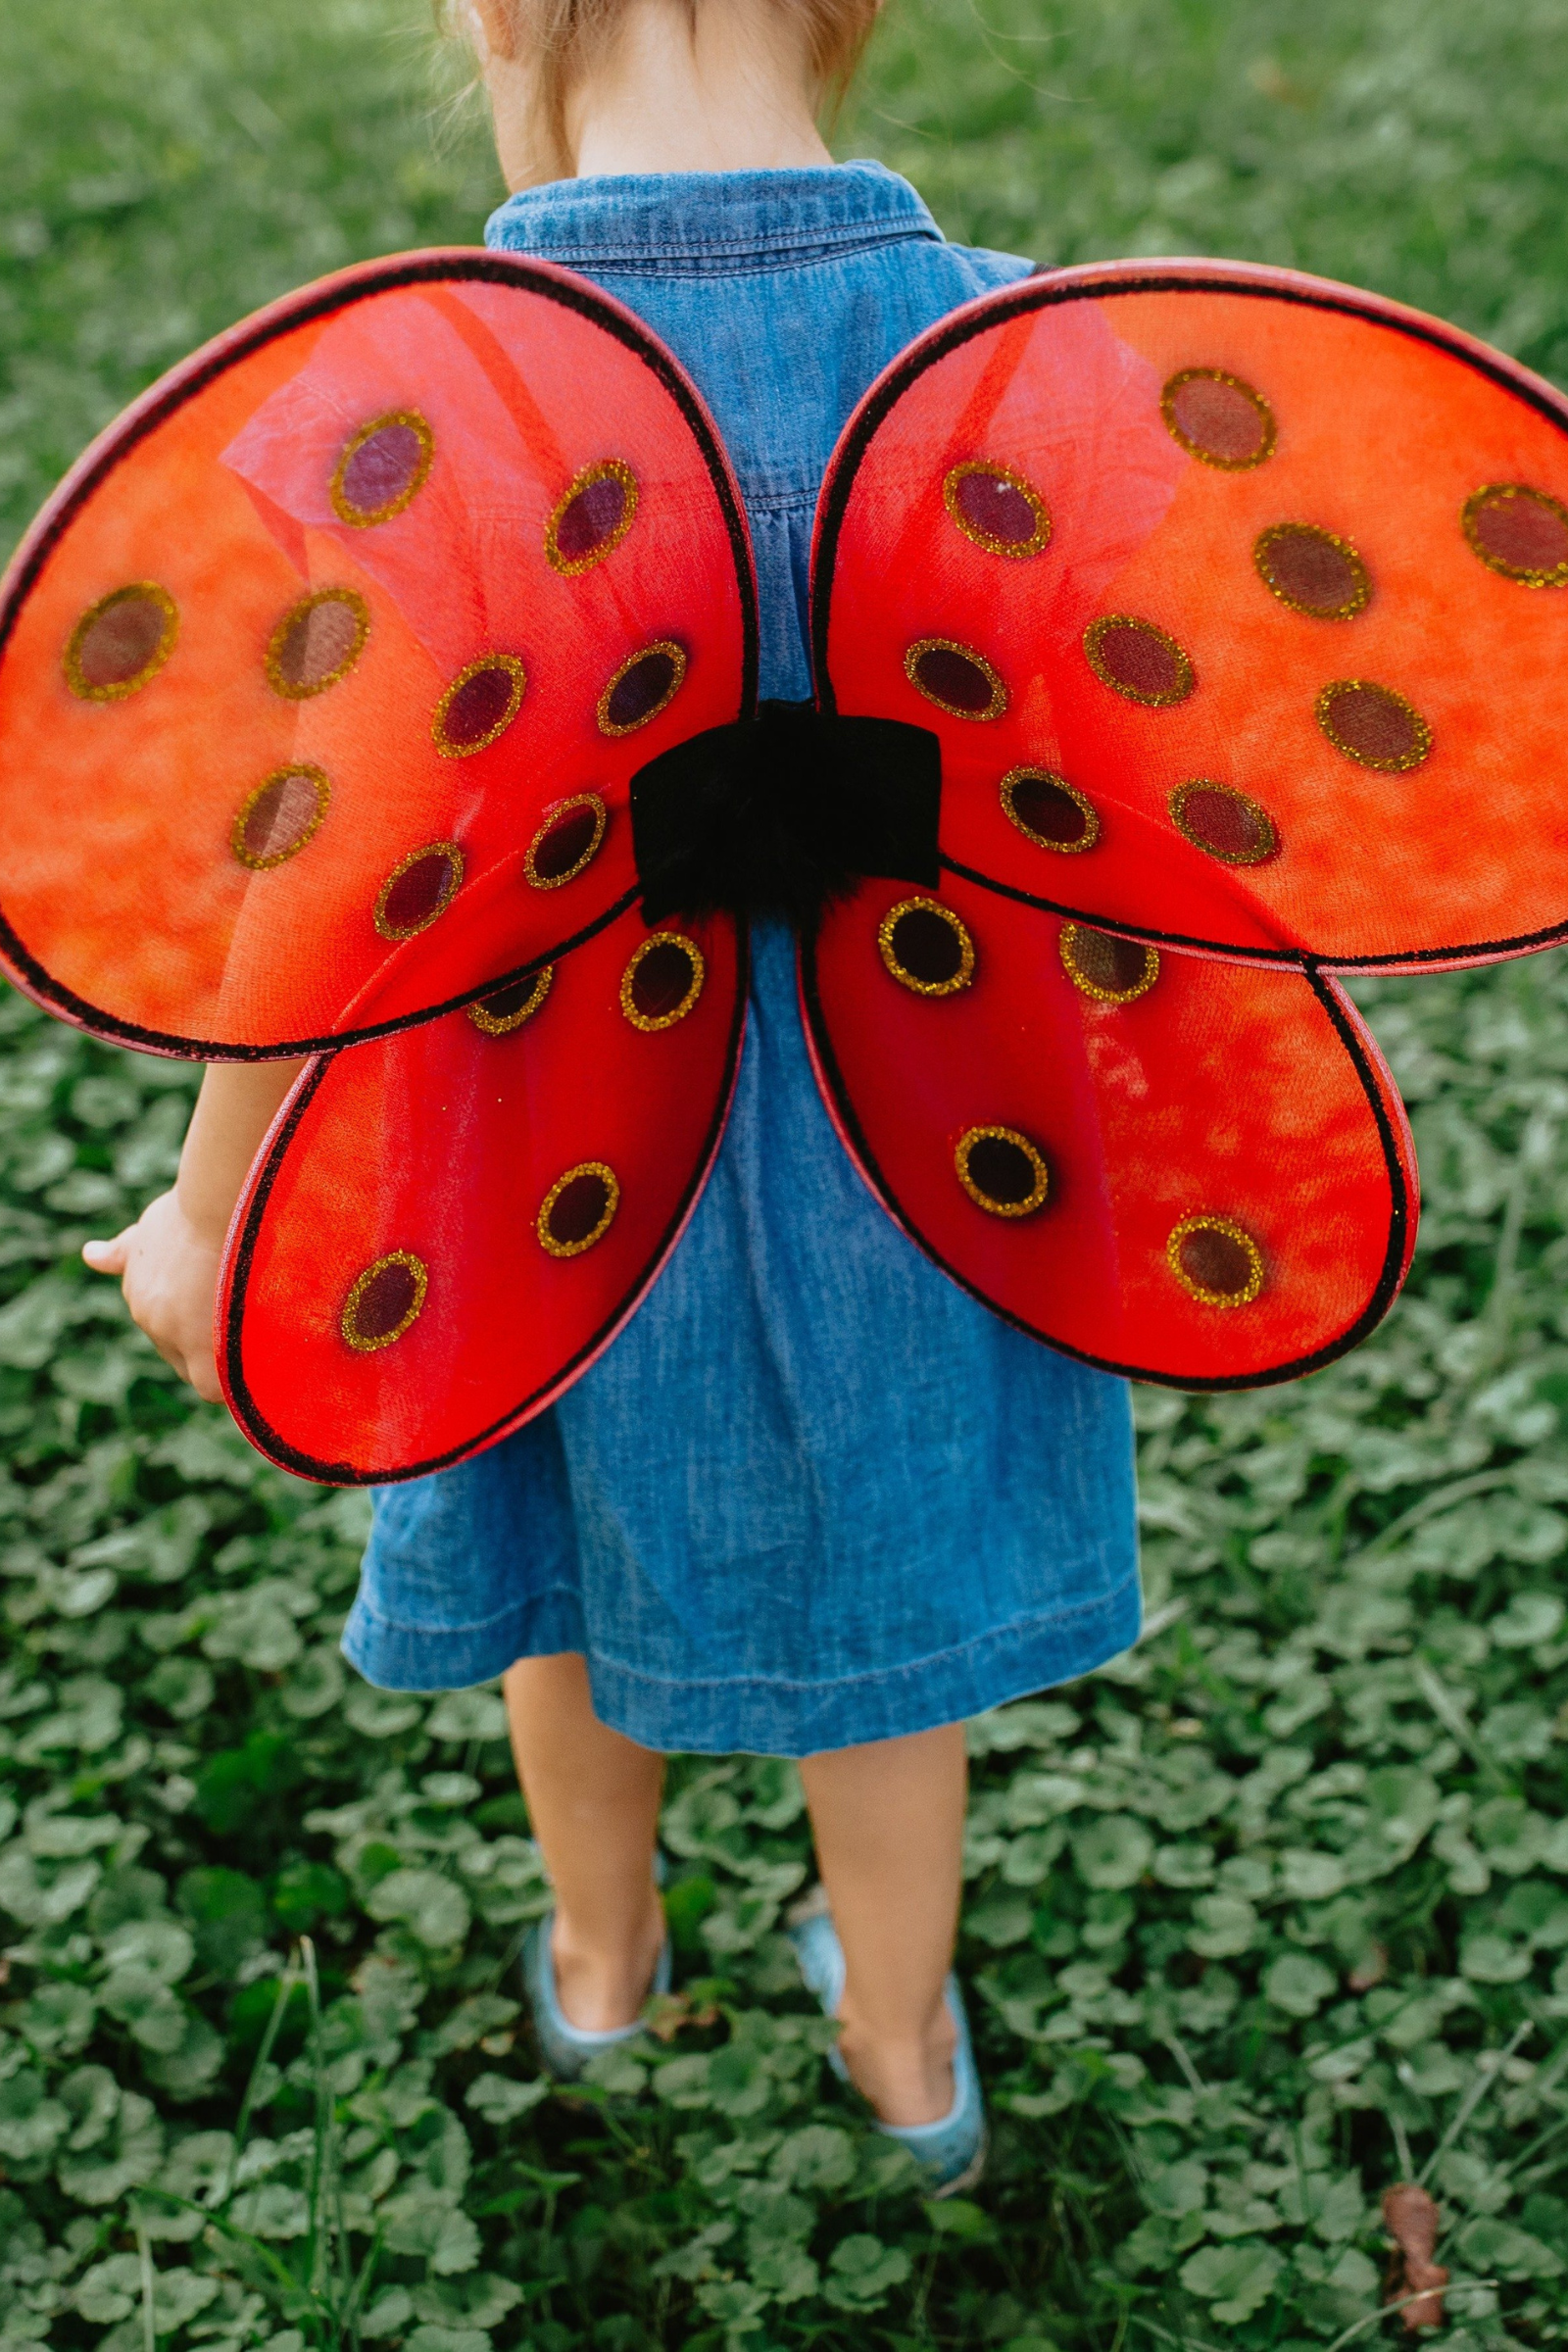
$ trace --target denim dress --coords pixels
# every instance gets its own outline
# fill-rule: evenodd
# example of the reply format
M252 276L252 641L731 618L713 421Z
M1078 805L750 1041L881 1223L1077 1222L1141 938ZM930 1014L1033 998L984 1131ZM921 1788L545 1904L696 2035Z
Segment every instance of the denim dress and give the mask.
M929 1262L876 1202L836 1139L810 1074L798 1006L793 939L781 925L758 928L738 1092L714 1170L678 1248L630 1325L562 1399L508 1440L461 1466L375 1494L373 1531L343 1647L354 1666L380 1687L430 1690L488 1680L522 1655L583 1652L600 1718L652 1749L801 1755L942 1725L1089 1670L1135 1641L1139 1624L1129 1399L1123 1383L1057 1354L991 1314ZM762 697L801 701L810 694L806 597L814 500L834 442L860 394L908 341L956 305L1028 272L1026 261L949 245L912 188L873 163L804 171L597 177L515 195L489 221L486 242L582 271L643 318L688 368L716 419L744 492L760 577Z

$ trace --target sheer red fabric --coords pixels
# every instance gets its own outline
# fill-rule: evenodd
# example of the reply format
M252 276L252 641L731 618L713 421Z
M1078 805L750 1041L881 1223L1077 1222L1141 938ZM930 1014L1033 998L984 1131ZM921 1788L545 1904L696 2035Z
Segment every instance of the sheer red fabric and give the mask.
M922 1249L997 1311L1061 1348L1148 1379L1214 1387L1291 1378L1356 1343L1396 1297L1414 1244L1417 1179L1401 1106L1375 1046L1332 972L1452 964L1524 952L1568 932L1568 823L1554 680L1568 616L1568 402L1506 359L1396 306L1291 274L1208 263L1122 265L1045 276L982 299L915 343L865 397L831 463L819 506L810 614L819 708L925 726L941 743L940 859L920 886L867 876L802 935L803 1011L824 1100L872 1190ZM756 710L756 593L741 503L711 422L674 361L629 314L567 272L503 256L457 252L371 265L281 303L176 370L81 461L16 560L0 611L0 949L15 979L56 1011L117 1041L212 1059L315 1052L252 1171L225 1254L217 1348L231 1406L253 1443L304 1474L341 1483L416 1475L489 1444L559 1395L632 1313L683 1229L717 1149L743 1045L745 927L730 913L645 919L630 810L637 773L657 756Z

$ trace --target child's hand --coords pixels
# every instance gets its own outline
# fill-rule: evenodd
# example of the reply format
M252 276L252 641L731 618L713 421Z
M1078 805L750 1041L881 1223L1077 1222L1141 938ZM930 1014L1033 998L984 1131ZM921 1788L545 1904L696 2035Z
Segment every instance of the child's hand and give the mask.
M213 1319L221 1250L193 1224L172 1190L154 1200L136 1222L111 1240L91 1240L82 1247L82 1257L92 1270L121 1277L130 1314L161 1354L206 1399L217 1402L221 1396L213 1348Z

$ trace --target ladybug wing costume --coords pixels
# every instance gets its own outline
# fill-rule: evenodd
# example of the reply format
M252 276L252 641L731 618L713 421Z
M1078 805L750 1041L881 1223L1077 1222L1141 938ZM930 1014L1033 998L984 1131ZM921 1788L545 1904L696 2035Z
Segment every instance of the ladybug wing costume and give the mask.
M1564 730L1549 697L1568 587L1568 402L1507 361L1395 305L1283 273L1213 264L1114 266L1037 278L976 302L923 336L865 396L823 483L812 577L815 709L756 705L756 594L740 498L703 405L657 338L594 287L549 265L464 251L370 265L273 306L155 386L69 476L16 560L0 619L0 949L20 986L107 1040L210 1059L310 1054L235 1211L219 1303L218 1359L235 1416L261 1449L300 1472L348 1483L416 1475L490 1444L561 1394L634 1309L679 1236L717 1150L743 1042L748 916L785 913L800 931L803 1007L819 1084L848 1149L893 1215L959 1282L1043 1340L1136 1376L1215 1387L1289 1377L1354 1345L1396 1296L1414 1241L1415 1169L1397 1094L1335 973L1474 962L1546 944L1568 929L1568 817L1552 788Z

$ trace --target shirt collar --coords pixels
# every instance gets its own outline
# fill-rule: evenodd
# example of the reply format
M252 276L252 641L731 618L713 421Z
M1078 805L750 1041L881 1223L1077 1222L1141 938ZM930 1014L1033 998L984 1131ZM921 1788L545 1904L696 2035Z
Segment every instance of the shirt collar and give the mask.
M490 218L484 236L488 247L521 251L567 266L600 270L674 269L680 274L728 272L784 266L910 237L943 241L931 214L910 184L873 160L836 166L769 171L610 175L557 181L511 196Z

